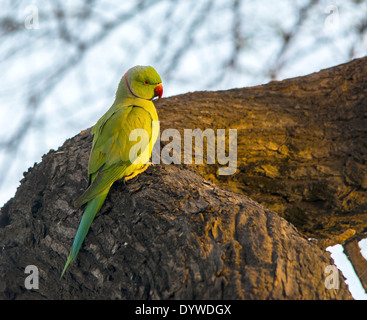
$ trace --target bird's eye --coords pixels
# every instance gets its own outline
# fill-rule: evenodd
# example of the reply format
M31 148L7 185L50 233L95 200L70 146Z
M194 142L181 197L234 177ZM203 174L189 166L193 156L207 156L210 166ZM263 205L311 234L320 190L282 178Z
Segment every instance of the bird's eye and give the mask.
M145 84L143 85L149 85L150 84L149 81L145 80L143 83Z

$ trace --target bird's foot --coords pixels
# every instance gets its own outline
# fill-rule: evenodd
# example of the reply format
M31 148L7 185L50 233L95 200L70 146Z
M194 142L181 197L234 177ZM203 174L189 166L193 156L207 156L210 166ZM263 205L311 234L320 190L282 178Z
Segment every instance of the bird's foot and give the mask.
M124 180L125 182L135 177L139 174L143 172L148 169L148 167L153 163L149 162L148 163L144 165L144 167L139 170L135 171L135 172L128 176L124 177Z

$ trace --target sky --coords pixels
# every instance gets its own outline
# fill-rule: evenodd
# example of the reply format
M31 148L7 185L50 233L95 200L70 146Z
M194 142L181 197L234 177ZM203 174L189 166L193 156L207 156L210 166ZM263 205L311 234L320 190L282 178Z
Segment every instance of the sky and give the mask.
M20 23L22 30L9 39L0 36L0 66L2 73L0 80L0 143L13 135L29 119L33 120L34 129L29 131L19 145L16 153L0 152L0 207L14 195L24 172L51 149L55 150L63 144L65 140L74 136L84 129L92 126L111 104L119 79L128 68L137 64L154 66L163 78L165 97L198 90L220 90L258 85L272 81L269 68L279 68L275 80L305 75L367 55L367 38L350 31L355 23L363 19L367 11L367 1L357 6L353 1L322 1L309 12L302 24L297 24L299 8L309 2L305 0L257 1L243 1L237 16L231 8L236 2L227 0L207 1L186 1L178 2L162 1L148 2L150 7L133 15L128 15L135 2L126 2L122 6L119 1L107 0L95 2L92 12L85 9L78 11L78 5L83 0L58 2L67 10L62 14L69 14L70 19L66 21L56 19L57 12L48 1L34 0L30 6L28 1L5 0L0 13L0 18L15 17ZM101 34L108 23L121 16L127 22L119 25L75 62L78 52L65 35L68 31L71 36L85 42ZM365 299L366 295L353 277L354 272L342 251L341 245L329 249L337 265L348 279L355 298ZM299 35L292 39L284 54L280 54L282 47L280 40L283 33L291 34L296 29ZM33 111L29 98L32 93L43 101ZM232 68L229 54L237 46L241 49ZM29 19L34 10L38 12L37 21ZM242 34L234 41L236 27ZM63 75L54 83L53 73ZM81 13L90 15L90 19L80 19ZM44 96L39 94L45 87L49 94Z
M352 265L347 256L345 255L344 250L342 245L339 244L334 246L328 247L326 250L330 252L336 266L341 272L342 270L343 275L346 279L345 281L348 286L350 291L353 298L357 300L367 300L367 295L359 279L356 274ZM361 250L364 254L365 259L367 256L367 246L366 242L367 239L362 239L359 243Z

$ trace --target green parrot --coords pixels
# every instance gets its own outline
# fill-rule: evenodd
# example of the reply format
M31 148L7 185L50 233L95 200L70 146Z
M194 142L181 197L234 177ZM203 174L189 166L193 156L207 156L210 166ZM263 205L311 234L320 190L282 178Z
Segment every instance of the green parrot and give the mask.
M163 93L162 81L155 69L149 66L135 66L127 71L120 81L114 102L110 108L96 123L91 132L94 137L88 165L88 172L91 183L84 193L74 202L77 207L87 203L84 213L74 240L73 245L60 278L63 276L69 264L74 261L85 238L96 214L101 208L112 185L116 180L123 179L128 180L147 169L150 163L146 161L138 161L143 152L148 153L147 161L151 155L153 146L157 139L159 131L158 115L152 100L157 96L159 100ZM150 139L144 143L143 137L139 140L142 146L135 156L131 151L134 146L138 144L137 139L131 139L131 133L136 129L144 129Z

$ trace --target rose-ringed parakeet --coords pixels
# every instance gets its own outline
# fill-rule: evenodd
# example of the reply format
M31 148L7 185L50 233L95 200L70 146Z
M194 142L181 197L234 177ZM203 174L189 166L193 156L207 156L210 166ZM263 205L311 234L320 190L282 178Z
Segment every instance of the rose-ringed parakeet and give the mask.
M84 193L74 202L76 206L87 204L70 252L61 276L63 276L69 264L74 261L92 222L96 214L103 204L111 186L116 180L123 179L128 180L145 170L149 164L142 161L136 161L143 151L148 152L148 159L151 154L153 146L158 136L159 129L157 112L152 101L155 97L161 98L163 91L161 78L151 66L135 66L127 71L120 81L114 102L110 109L101 117L92 129L93 142L88 165L88 172L91 183ZM140 149L134 159L134 152L130 152L133 146L138 143L136 139L130 139L130 133L136 129L145 130L149 139Z

